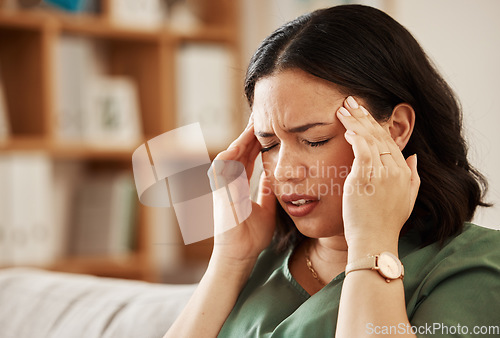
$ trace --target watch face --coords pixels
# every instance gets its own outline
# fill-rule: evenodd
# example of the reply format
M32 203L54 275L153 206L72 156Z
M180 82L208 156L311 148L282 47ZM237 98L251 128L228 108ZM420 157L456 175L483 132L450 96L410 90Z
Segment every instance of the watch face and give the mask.
M396 279L400 277L402 272L401 265L397 257L392 254L387 252L384 252L379 255L378 260L378 265L380 273L385 277L391 279Z

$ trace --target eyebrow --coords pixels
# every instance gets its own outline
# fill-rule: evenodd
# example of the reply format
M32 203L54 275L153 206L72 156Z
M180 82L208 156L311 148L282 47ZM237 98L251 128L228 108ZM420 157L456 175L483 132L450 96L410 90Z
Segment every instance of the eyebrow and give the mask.
M318 122L317 123L313 123L307 124L289 129L288 128L287 132L294 133L300 133L305 131L313 127L332 124L333 123ZM267 138L275 136L275 134L273 133L265 132L261 131L257 131L255 134L260 137L263 138Z

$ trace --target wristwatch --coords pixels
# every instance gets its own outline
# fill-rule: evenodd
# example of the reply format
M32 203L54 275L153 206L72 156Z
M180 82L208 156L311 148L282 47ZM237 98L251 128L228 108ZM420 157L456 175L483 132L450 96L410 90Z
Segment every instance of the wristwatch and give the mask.
M404 279L404 267L400 260L393 254L389 252L382 252L381 254L369 256L358 260L351 263L347 264L345 271L345 275L353 271L360 270L377 270L378 272L388 283L392 280L399 279L399 278Z

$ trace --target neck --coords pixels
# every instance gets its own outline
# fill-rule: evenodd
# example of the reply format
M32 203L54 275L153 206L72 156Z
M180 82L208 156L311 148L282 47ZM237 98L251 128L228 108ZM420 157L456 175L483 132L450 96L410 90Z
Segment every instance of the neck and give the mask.
M312 239L310 243L311 253L315 256L320 260L327 263L347 263L347 244L345 238L343 234L326 238Z
M308 246L309 257L312 263L313 268L318 275L320 280L326 283L330 282L332 279L344 270L347 263L347 244L343 235L342 235L325 238L310 239L303 245Z

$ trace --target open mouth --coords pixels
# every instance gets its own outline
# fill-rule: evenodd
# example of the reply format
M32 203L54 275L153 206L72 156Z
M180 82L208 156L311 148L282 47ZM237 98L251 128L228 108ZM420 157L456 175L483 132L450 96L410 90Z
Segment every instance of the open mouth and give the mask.
M286 210L290 216L299 217L303 217L307 215L313 211L320 201L317 197L304 195L294 194L290 195L282 195L281 198L285 205Z
M300 206L308 203L315 202L312 200L301 199L299 200L289 202L296 206Z

